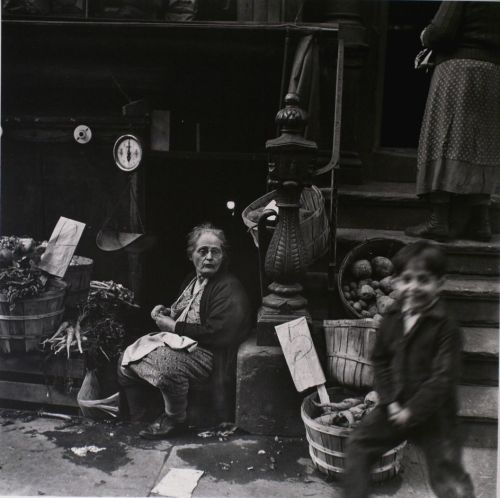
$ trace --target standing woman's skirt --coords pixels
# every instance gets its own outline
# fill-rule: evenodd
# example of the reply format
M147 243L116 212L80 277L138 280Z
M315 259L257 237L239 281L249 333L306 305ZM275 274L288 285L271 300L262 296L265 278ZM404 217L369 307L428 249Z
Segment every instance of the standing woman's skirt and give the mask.
M442 191L459 194L491 194L495 192L500 176L500 66L487 62L468 59L457 59L444 62L436 66L431 83L422 125L417 160L417 194L421 195L435 191Z

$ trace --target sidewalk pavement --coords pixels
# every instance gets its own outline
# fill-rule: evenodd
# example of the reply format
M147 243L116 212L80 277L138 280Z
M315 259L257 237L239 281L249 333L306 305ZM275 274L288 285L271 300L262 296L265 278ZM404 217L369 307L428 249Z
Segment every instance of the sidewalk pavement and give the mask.
M204 473L193 494L193 498L248 498L341 497L340 485L314 469L308 455L307 442L302 438L286 438L245 435L237 432L227 437L212 435L200 438L198 430L168 441L146 441L137 436L138 426L112 422L96 422L76 417L69 421L41 417L32 412L0 409L0 496L132 496L141 497L154 496L151 492L157 482L172 468L202 469ZM408 447L404 456L401 474L390 481L374 487L373 492L377 498L392 496L421 498L434 497L427 483L422 457L415 448ZM464 454L465 464L473 479L477 498L495 498L496 492L497 450L466 447ZM79 456L79 448L94 445L97 452Z

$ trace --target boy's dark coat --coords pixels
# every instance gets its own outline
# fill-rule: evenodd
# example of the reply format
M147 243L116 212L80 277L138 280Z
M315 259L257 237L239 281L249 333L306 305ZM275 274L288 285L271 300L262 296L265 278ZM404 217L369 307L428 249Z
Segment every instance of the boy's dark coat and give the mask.
M410 332L405 337L403 318L399 305L395 305L387 314L379 328L372 358L375 371L375 388L379 395L381 404L387 405L394 401L398 401L412 412L409 426L416 426L425 422L431 417L439 426L444 427L448 424L454 425L457 412L457 384L459 379L462 344L461 330L448 316L442 303L438 301L433 307L422 314Z

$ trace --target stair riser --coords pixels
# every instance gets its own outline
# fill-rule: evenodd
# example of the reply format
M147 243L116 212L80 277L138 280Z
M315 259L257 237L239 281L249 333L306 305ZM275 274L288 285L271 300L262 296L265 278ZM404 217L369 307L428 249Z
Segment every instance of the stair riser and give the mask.
M480 253L456 253L447 251L447 273L454 274L485 276L491 276L500 275L500 255L494 254L490 252ZM337 248L337 260L339 264L348 252L358 244L356 243L340 241Z
M499 315L499 304L497 299L482 299L464 298L460 296L452 295L444 296L450 316L453 316L459 323L470 325L482 325L497 326Z
M497 299L474 299L472 298L464 299L459 296L449 295L444 297L450 314L460 323L466 325L484 325L497 326L499 315L499 303ZM332 297L325 291L321 293L317 292L306 292L306 296L309 301L308 309L313 319L318 320L344 318L348 315L337 296Z
M460 254L452 254L448 253L447 264L447 271L454 274L496 276L500 275L500 256L493 254L468 254L464 253Z
M408 205L389 202L378 202L372 203L362 199L357 199L356 202L341 199L338 212L339 226L347 228L372 228L390 230L403 230L407 227L424 222L429 212L425 204L411 203ZM491 219L492 229L494 233L500 233L500 212L496 209L491 209Z
M469 355L466 355L463 361L461 378L463 383L483 385L498 386L498 379L499 375L498 368L498 361L488 359L488 360L483 359Z
M498 426L496 421L484 421L461 418L460 433L463 445L471 447L493 448L497 448L498 434Z

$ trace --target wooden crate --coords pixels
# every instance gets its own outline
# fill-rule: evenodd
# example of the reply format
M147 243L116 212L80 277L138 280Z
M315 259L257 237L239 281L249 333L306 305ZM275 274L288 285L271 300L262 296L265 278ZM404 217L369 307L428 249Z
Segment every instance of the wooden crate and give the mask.
M51 405L77 409L78 407L76 396L85 374L85 366L83 358L52 358L44 362L43 356L38 353L20 355L0 355L0 400L6 401L27 403L35 405ZM72 383L69 392L65 385L68 380Z

